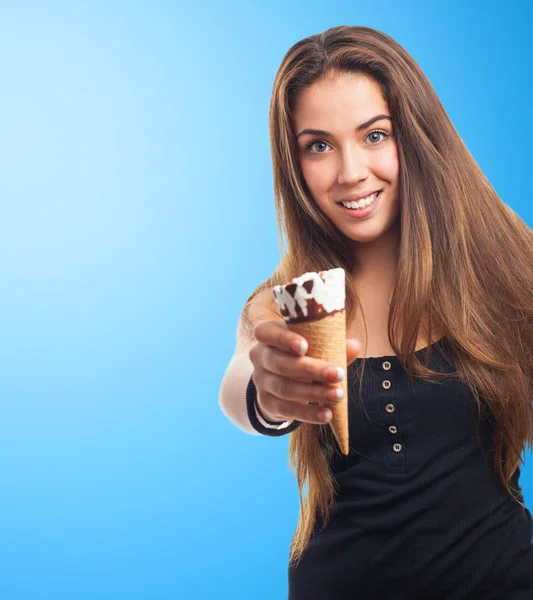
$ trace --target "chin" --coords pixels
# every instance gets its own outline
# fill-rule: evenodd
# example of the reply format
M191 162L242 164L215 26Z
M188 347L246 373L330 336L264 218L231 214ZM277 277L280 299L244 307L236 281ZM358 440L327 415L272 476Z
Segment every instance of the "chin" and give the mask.
M390 227L384 227L383 224L378 225L369 223L359 223L350 229L352 230L345 231L345 236L355 242L367 243L374 241L384 236L390 229Z
M350 237L351 241L356 244L367 244L372 243L378 240L383 237L383 234L378 234L376 235L360 236L354 237Z

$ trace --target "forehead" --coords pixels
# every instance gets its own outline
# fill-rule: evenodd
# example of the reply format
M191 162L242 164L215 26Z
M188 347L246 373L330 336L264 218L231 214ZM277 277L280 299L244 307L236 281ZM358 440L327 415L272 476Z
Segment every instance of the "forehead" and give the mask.
M329 130L342 129L348 126L352 127L371 118L380 113L388 113L388 107L378 83L367 76L358 74L340 74L322 81L316 82L306 88L300 93L294 106L293 115L296 128L314 127Z

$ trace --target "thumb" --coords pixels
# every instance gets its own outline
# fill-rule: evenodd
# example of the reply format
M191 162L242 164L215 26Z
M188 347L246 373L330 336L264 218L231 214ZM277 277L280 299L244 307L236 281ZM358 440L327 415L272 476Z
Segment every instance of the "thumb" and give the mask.
M347 365L351 364L359 355L361 351L361 344L358 340L354 338L349 338L351 339L347 339L346 345L347 351Z

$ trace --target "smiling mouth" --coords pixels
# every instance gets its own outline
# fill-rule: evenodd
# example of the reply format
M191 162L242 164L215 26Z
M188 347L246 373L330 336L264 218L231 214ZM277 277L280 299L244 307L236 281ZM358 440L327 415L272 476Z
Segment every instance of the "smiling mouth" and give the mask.
M381 193L381 190L380 190L368 196L363 198L358 201L347 202L343 201L339 202L338 204L348 209L355 210L361 210L373 204L378 197Z

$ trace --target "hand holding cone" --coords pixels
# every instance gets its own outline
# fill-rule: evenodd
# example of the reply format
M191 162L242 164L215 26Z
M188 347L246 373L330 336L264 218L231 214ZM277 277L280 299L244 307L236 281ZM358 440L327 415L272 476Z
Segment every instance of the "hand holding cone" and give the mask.
M291 283L281 286L276 286L273 290L273 294L282 315L288 327L307 339L309 347L306 355L327 361L342 367L345 372L345 378L338 384L344 391L343 399L339 402L331 405L332 418L329 424L343 454L347 455L349 450L347 372L346 339L345 289L345 273L343 268L337 268L316 273L308 273L293 279Z

